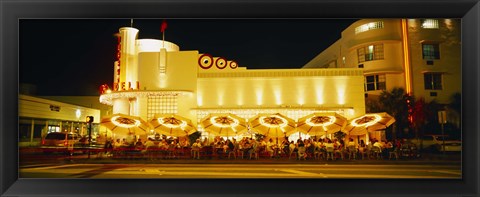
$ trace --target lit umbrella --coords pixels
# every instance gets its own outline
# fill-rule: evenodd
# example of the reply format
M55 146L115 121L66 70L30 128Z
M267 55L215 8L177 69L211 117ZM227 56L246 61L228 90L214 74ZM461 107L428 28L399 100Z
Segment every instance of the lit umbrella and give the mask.
M227 137L231 136L235 136L244 133L247 129L247 125L244 119L236 115L230 113L224 114L217 114L213 113L215 114L210 114L205 118L200 123L205 130L210 133L215 135Z
M195 132L196 131L195 127L190 120L184 117L178 115L172 114L156 114L153 119L150 120L150 124L153 126L154 130L164 135L177 137L181 137L189 135Z
M289 133L295 129L295 121L279 113L275 113L277 114L260 114L256 116L249 122L251 126L251 129L254 130L263 135L271 137L276 137L277 139L277 144L278 142L278 137L283 137L288 133Z
M367 134L367 130L368 132L385 129L386 128L395 122L394 118L388 114L384 112L381 113L376 113L366 114L362 116L353 119L349 121L349 122L342 131L347 133L350 135L362 135Z
M106 116L102 118L100 124L104 126L116 134L123 135L127 135L131 134L138 135L146 135L147 133L150 129L149 124L146 122L141 118L136 116L132 116L118 113L119 114L115 114L108 116Z
M315 113L308 115L299 119L297 125L297 130L303 133L307 134L311 136L319 136L333 133L338 131L342 129L346 126L347 122L346 118L336 113ZM287 133L288 136L291 133Z

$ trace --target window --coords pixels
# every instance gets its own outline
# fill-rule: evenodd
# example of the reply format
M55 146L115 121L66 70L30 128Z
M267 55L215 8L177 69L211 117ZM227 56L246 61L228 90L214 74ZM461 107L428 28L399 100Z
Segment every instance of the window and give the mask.
M147 111L147 118L149 119L153 118L155 114L159 113L160 114L172 113L174 114L178 113L177 96L175 95L165 95L163 96L149 96L148 98Z
M367 61L377 60L384 59L384 55L383 44L378 44L374 45L371 45L357 49L358 59L359 63Z
M424 76L424 82L425 90L442 90L442 74L440 73L425 73Z
M422 28L427 29L437 29L439 28L439 24L437 19L426 19L422 20Z
M383 28L383 21L376 21L378 22L373 22L361 25L355 28L355 34L357 34L367 31L375 29L379 29Z
M365 76L365 91L386 90L386 84L385 75L368 75L370 76Z
M436 59L440 59L439 46L438 44L422 44L422 51L423 59L430 60Z

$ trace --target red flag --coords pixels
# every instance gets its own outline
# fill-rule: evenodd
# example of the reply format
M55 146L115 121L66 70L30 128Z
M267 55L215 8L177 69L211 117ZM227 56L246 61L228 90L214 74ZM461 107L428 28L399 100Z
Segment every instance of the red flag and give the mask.
M167 23L166 20L163 20L161 25L161 29L160 29L162 33L164 32L167 27Z

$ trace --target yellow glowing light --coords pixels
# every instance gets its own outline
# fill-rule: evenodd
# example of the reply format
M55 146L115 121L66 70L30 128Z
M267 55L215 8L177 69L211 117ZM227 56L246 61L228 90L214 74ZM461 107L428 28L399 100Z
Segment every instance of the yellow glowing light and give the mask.
M299 96L298 101L297 101L299 105L301 105L305 104L304 98L301 96Z
M320 84L319 87L316 88L316 101L318 105L322 105L324 103L323 92L323 87L320 88Z
M256 93L257 105L262 105L262 101L263 95L262 90L257 90Z
M210 122L214 125L218 127L225 128L229 128L229 127L233 128L239 125L239 120L236 119L231 117L232 116L214 116L210 118Z
M335 86L337 94L337 101L339 105L344 105L345 103L345 93L347 85L346 86L347 80L346 78L339 78L335 80Z
M136 127L140 125L141 124L139 120L136 120L124 117L119 116L115 116L111 118L111 122L115 125L119 127L128 128Z
M298 86L297 92L298 91L297 103L300 105L306 104L305 103L305 98L304 100L305 92L305 85L301 84L303 85Z
M112 92L109 88L106 92L107 93L111 93Z
M345 94L344 90L342 91L338 91L338 104L343 105L345 104Z
M311 126L324 126L324 127L328 126L332 124L336 121L336 117L334 116L314 116L309 118L305 121L306 123L307 124ZM311 120L314 119L314 121Z
M165 118L157 118L157 120L158 122L166 127L171 128L180 128L178 127L184 128L187 124L187 122L183 120L179 120L174 118L167 118L167 121L170 120L174 119L176 121L180 121L180 124L172 123L172 121L170 122L165 122Z
M218 99L218 105L221 106L223 105L223 96L219 96Z
M373 114L369 115L365 115L363 116L352 120L351 123L352 126L357 126L361 127L362 126L368 127L380 121L381 120L381 116L377 114ZM357 122L361 122L362 123L357 123Z
M274 94L276 102L277 105L281 105L282 104L281 97L281 93L280 88L276 88L274 91Z
M286 119L280 116L276 115L272 115L268 116L265 116L259 117L260 124L264 125L265 126L272 128L276 128L278 127L282 128L286 126L287 126L288 123Z
M202 95L201 97L199 93L197 96L197 104L198 106L202 106L203 104L203 100Z

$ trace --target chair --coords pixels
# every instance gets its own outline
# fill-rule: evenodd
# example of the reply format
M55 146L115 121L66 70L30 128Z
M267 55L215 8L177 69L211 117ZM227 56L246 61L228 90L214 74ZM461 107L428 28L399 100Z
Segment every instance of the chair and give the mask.
M326 159L327 161L330 157L331 160L335 160L334 155L334 148L332 147L326 147L326 156L327 154Z
M170 144L167 150L168 154L167 152L167 158L172 158L172 159L176 157L176 148L174 144Z
M259 159L259 152L258 147L255 147L255 146L250 150L249 157L251 159L252 159L252 155L253 155L255 159Z
M365 159L365 155L368 160L369 156L369 149L368 151L367 147L360 147L359 150L360 155L361 155L363 161Z
M373 146L370 152L371 152L372 156L377 159L381 159L382 157L381 153L381 149L379 147L375 146Z
M334 156L338 153L340 156L341 160L344 160L345 148L342 147L342 148L334 150Z
M298 154L298 159L302 159L306 160L307 155L306 152L306 148L304 147L298 147L298 151L297 156Z
M144 157L146 157L146 159L150 160L154 160L156 156L158 151L158 147L154 146L150 146L146 147L146 148L143 153L144 153Z
M306 149L306 158L314 158L315 150L316 149L315 145L312 145Z
M244 150L239 147L236 151L237 151L236 155L242 159L244 158Z
M289 159L293 156L291 155L295 155L295 159L296 158L298 154L297 153L295 150L295 147L291 148L290 146L289 149Z
M347 147L349 158L350 159L354 158L353 159L355 160L356 159L357 151L357 150L355 146L349 146Z
M325 157L325 153L320 147L316 147L314 151L314 158L317 159L323 158Z
M196 157L196 159L200 159L200 149L202 148L198 147L193 147L191 150L192 157L195 159Z
M389 154L389 159L393 158L392 157L396 159L397 161L399 156L398 155L398 148L396 147L395 146L394 150L390 151Z
M238 150L236 146L233 150L228 150L228 159L230 159L230 156L233 155L234 159L236 159Z

